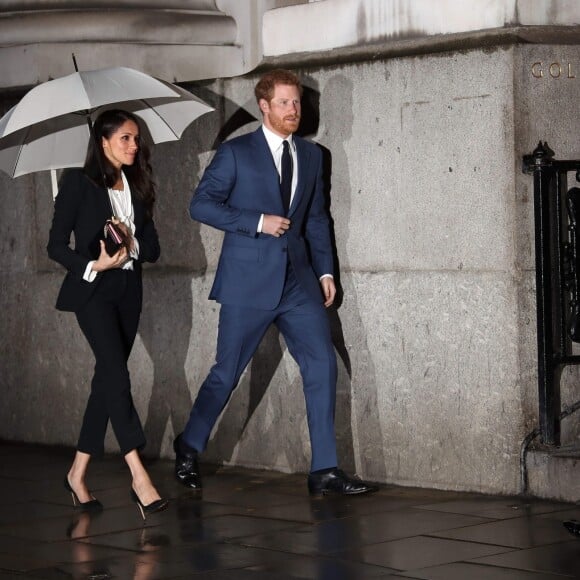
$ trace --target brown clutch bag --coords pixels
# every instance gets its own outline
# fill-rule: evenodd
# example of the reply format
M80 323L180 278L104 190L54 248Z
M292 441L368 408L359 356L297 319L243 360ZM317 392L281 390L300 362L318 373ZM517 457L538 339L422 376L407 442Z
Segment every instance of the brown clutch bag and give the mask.
M111 220L107 220L104 227L104 236L105 248L110 257L112 256L120 250L124 246L128 248L128 241L127 237L120 227Z

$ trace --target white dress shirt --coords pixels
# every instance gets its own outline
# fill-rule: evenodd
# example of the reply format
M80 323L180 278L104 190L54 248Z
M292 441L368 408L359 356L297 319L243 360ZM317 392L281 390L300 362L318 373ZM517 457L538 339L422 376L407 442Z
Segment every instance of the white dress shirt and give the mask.
M292 157L293 171L291 191L291 197L290 204L292 203L298 180L298 167L296 149L295 144L291 135L285 139L274 133L263 125L262 128L268 145L272 154L275 164L277 170L281 181L281 169L283 146L283 140L289 141L290 151Z
M296 148L292 135L289 136L285 139L274 133L262 124L262 129L264 133L266 140L273 157L275 165L281 180L281 170L283 146L283 141L286 140L289 142L289 149L292 156L293 170L290 205L291 205L293 200L297 185L299 168L298 168ZM257 231L261 233L264 214L262 215L259 222ZM326 277L333 278L332 274L325 274L320 277L320 280Z
M276 134L263 125L262 124L262 129L279 175L281 181L281 169L283 146L283 141L287 140L289 144L289 148L292 158L293 170L291 192L290 205L292 204L298 180L298 165L297 160L296 147L291 135L285 139ZM260 234L262 230L263 219L264 215L262 213L257 230Z

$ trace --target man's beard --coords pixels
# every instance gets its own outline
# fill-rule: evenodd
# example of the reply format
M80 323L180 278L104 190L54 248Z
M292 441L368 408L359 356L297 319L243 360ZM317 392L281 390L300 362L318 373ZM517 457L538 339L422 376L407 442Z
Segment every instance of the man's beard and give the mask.
M300 119L300 115L295 115L294 120L290 120L286 118L271 118L271 123L273 128L277 131L283 134L290 134L296 131L299 125Z

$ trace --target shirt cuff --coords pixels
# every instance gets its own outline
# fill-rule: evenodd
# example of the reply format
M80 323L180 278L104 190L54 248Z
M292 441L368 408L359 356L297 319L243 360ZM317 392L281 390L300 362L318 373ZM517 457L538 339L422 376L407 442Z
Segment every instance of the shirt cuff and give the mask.
M97 274L96 272L92 270L92 267L95 262L96 261L90 261L87 265L83 277L84 280L88 282L93 282L95 279Z
M323 279L324 278L329 278L333 279L334 278L332 274L326 274L322 275L319 279L319 281Z
M257 228L257 233L262 233L262 229L264 217L264 214L261 214L260 220L259 220Z
M130 257L135 260L137 260L139 256L139 249L140 249L138 240L135 238L133 238L133 242L134 244L133 248L130 253Z

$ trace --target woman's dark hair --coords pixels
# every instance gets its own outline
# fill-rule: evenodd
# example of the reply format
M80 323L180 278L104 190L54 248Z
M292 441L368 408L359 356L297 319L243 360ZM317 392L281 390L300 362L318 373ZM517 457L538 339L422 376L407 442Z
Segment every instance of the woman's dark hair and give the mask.
M118 109L106 110L98 116L93 125L94 138L90 138L84 167L85 173L98 185L111 188L117 181L119 177L118 170L112 165L103 152L102 137L108 139L127 121L133 121L139 128L140 124L137 117L129 112ZM151 152L144 142L140 141L139 148L133 164L122 167L131 188L132 194L142 201L145 207L148 217L152 217L155 200L155 185L152 178L152 169L149 161Z

